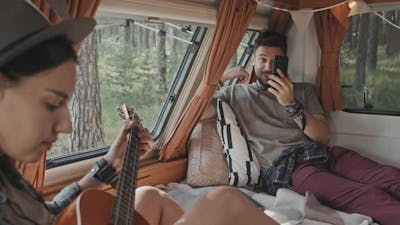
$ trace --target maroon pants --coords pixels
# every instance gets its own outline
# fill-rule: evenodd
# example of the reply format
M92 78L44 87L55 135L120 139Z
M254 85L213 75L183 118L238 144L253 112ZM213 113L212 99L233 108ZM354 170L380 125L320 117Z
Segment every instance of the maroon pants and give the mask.
M329 150L331 155L331 159L327 164L321 165L309 163L304 163L297 166L292 174L292 185L294 190L304 195L308 190L312 193L322 202L337 209L351 213L358 213L370 216L382 225L389 225L400 224L400 169L390 166L384 166L362 156L355 152L339 147L334 147Z

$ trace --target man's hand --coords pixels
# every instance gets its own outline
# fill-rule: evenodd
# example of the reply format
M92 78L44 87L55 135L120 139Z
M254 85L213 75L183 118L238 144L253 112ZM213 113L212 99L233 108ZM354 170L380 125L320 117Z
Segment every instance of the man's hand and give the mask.
M239 80L247 79L249 76L248 72L242 67L241 66L237 66L226 70L224 73L221 78L221 81L232 80L238 78L239 78Z
M293 83L290 78L286 75L282 73L283 72L279 69L277 70L280 76L272 75L269 76L270 80L269 79L268 83L271 87L267 90L271 93L276 97L279 103L283 106L285 106L289 104L294 102L294 96Z

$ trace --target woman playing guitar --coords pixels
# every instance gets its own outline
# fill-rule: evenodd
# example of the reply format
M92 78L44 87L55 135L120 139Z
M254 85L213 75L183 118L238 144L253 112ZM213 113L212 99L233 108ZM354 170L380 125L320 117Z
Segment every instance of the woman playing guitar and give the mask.
M54 224L56 216L78 196L85 190L101 188L105 182L110 182L116 169L121 166L127 145L128 133L136 126L128 121L108 152L93 168L90 172L79 181L64 188L55 198L53 202L47 203L19 173L14 167L13 162L37 162L45 150L49 150L60 133L69 133L72 129L68 106L68 102L74 92L76 76L76 57L73 46L84 38L94 27L94 20L87 18L73 19L53 25L27 0L0 0L0 14L2 18L0 24L0 170L0 224L36 225L45 225ZM186 213L166 194L151 187L138 188L134 207L143 219L137 219L134 224L275 224L260 210L251 205L241 194L229 188L222 188L208 195ZM152 141L150 133L145 129L141 129L137 134L140 141L140 152L148 152ZM94 207L88 212L98 216L100 214ZM110 221L102 221L104 225ZM118 222L114 225L124 225Z

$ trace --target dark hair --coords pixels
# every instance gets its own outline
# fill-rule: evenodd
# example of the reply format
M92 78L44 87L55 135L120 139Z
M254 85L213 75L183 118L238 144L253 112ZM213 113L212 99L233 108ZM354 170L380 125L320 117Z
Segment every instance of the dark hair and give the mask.
M69 40L64 37L57 37L45 41L35 46L21 54L17 56L8 62L4 65L0 66L0 72L7 78L12 81L18 81L21 77L28 76L32 75L38 72L51 68L55 67L69 60L77 61L77 57L75 52L73 48L73 44Z
M258 47L262 46L277 47L278 47L282 49L285 55L286 55L287 51L287 38L283 34L273 31L262 31L259 36L255 41L255 43L253 48L254 52Z

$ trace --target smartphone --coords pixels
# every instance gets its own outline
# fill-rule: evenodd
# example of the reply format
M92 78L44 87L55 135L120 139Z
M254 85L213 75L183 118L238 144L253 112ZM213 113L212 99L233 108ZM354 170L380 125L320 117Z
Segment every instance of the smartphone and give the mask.
M278 67L283 73L283 74L287 75L288 63L288 57L286 56L274 56L273 74L279 76L280 76L278 72L277 71Z

